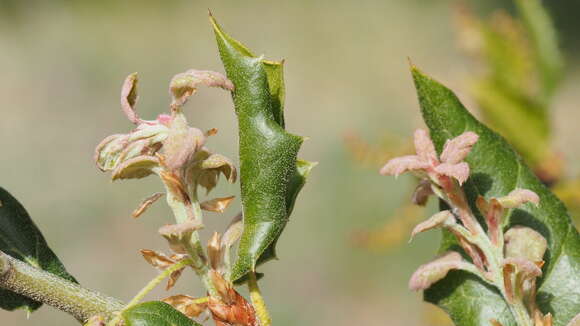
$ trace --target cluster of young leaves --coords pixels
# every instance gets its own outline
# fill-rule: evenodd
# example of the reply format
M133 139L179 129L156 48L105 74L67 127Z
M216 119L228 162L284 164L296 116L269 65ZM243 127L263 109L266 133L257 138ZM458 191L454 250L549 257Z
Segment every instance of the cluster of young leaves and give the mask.
M0 252L4 253L40 269L44 270L67 280L77 283L76 279L66 271L65 267L48 245L42 234L20 202L4 189L0 186ZM0 308L11 311L18 309L24 309L29 312L36 310L42 305L42 303L9 290L0 288Z
M239 125L240 176L244 225L231 280L240 283L246 280L249 272L255 272L256 266L276 257L275 245L283 230L292 211L298 193L305 184L307 175L315 164L297 159L297 153L304 138L285 132L283 108L285 93L283 75L283 62L266 61L252 54L247 48L224 32L211 15L210 20L214 29L219 50L228 78L233 82L235 89L232 94ZM199 325L170 306L161 302L148 302L124 311L122 318L127 326L136 325Z
M239 135L240 177L244 223L244 227L231 280L243 282L249 272L254 272L257 265L276 258L275 246L291 214L297 195L305 183L307 176L316 163L297 159L297 154L304 138L289 133L285 130L284 115L284 105L285 93L283 75L283 62L268 61L256 56L245 46L225 33L215 20L211 17L221 58L228 78L235 84L233 99L238 120Z
M474 212L478 212L474 202L479 195L489 198L503 196L517 188L530 189L540 196L540 205L513 210L505 217L503 226L504 230L514 225L523 225L534 229L548 240L549 247L543 277L540 281L537 300L540 308L544 313L552 313L555 326L564 326L580 312L580 237L562 203L534 174L515 151L504 139L473 117L460 102L452 91L414 68L412 72L419 99L423 118L428 127L436 149L440 153L446 140L453 138L467 131L472 131L479 135L479 141L466 160L472 172L469 180L465 183L464 188ZM503 325L513 325L513 320L501 295L478 279L464 272L453 271L425 292L425 299L440 306L449 313L457 326L478 326L488 325L491 319L499 320ZM457 245L450 234L445 234L440 251L445 252L452 249L457 249Z

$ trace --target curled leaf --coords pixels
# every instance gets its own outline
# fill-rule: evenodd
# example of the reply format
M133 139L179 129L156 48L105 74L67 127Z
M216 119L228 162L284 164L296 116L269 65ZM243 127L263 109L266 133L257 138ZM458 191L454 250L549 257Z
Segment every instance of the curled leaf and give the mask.
M397 176L405 172L425 169L429 167L429 164L422 160L416 155L411 155L407 156L399 157L389 160L380 170L380 174L384 175L388 175Z
M468 178L470 173L469 165L464 162L460 162L462 163L455 164L443 163L436 166L435 169L437 173L451 177L457 180L461 186Z
M208 194L217 184L220 173L223 174L226 179L231 183L235 183L237 176L237 171L232 161L226 157L220 154L213 154L206 150L204 150L199 152L196 157L197 163L190 168L187 175L191 183L199 185L207 189Z
M138 82L137 73L133 73L127 76L123 84L121 92L121 107L124 113L131 122L135 124L138 124L142 122L138 116L136 112L135 107L138 97L137 92L137 84Z
M151 265L156 268L163 270L172 265L176 262L165 255L161 253L158 253L152 250L144 249L140 250L140 251L145 260Z
M159 174L164 183L172 196L177 200L182 203L189 204L191 201L185 186L179 177L173 173L165 171L161 171Z
M447 140L445 144L440 158L442 163L456 164L462 162L466 158L474 144L476 143L479 137L476 133L468 131L462 134L457 137Z
M137 209L135 209L132 213L132 217L136 218L143 214L148 208L160 198L166 194L164 193L156 193L144 199Z
M433 163L438 162L437 155L435 148L429 134L426 130L422 129L417 129L414 134L414 144L416 152L418 156L421 160L430 164L435 164Z
M529 202L534 204L537 206L540 200L538 195L534 192L530 190L526 189L515 189L506 196L497 199L504 208L516 208L524 204Z
M188 99L192 95L197 91L198 86L203 85L210 87L218 87L226 90L233 91L234 87L233 83L222 74L217 72L191 69L183 73L178 74L173 77L170 83L170 93L173 97L173 105L182 106Z
M133 158L122 163L113 170L112 176L112 180L125 179L135 179L142 178L154 173L159 166L159 160L157 157L144 155Z
M230 197L217 198L202 202L200 205L203 210L215 212L219 213L223 213L231 203L234 200L235 196L228 196Z
M542 261L548 245L546 239L538 232L528 227L522 226L515 226L507 230L504 236L505 245L504 249L505 253L504 252L505 257L512 258L516 258L520 257L535 262Z
M107 171L112 169L116 166L117 162L118 156L128 143L129 136L125 134L114 134L109 136L104 139L97 145L94 155L94 159L98 168L102 171Z
M409 282L409 288L414 291L424 290L428 288L436 282L444 278L450 270L457 269L461 269L466 264L459 253L452 251L446 253L432 261L421 266L413 274Z
M154 267L160 270L164 270L168 268L181 260L185 258L185 255L175 255L168 257L162 253L158 253L152 250L142 249L141 252L146 261ZM166 288L167 291L172 288L175 284L181 275L185 267L183 267L174 271L170 274Z
M203 225L197 220L189 220L182 223L162 226L158 231L168 241L170 246L173 251L179 254L186 254L187 252L184 246L184 241L190 241L193 232L203 228Z
M503 265L511 265L515 267L517 273L521 273L524 279L533 279L542 275L542 270L533 262L524 258L518 257L513 257L511 258L506 258L503 263Z
M190 318L199 317L200 314L206 310L208 305L207 300L204 300L185 295L176 295L160 300L162 301L174 307L174 308Z
M417 234L431 229L443 226L455 224L456 220L453 214L450 211L447 210L437 213L427 220L419 224L414 228L412 232L411 239Z

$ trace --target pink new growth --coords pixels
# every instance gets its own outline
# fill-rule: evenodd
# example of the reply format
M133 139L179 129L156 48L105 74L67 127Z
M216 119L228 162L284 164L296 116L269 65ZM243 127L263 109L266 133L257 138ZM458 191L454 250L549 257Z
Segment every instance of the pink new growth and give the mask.
M414 142L416 154L392 159L379 171L383 175L392 175L397 176L405 172L410 171L417 173L422 176L425 174L436 183L440 183L440 177L449 177L458 181L460 185L464 183L469 176L469 167L467 163L463 162L473 146L478 141L478 135L469 131L453 139L447 141L439 160L436 151L427 131L419 129L414 132Z

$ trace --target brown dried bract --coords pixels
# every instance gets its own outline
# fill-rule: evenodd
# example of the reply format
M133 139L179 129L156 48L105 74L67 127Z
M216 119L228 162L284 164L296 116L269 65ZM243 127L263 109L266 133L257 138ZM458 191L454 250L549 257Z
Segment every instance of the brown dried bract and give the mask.
M208 305L208 301L193 297L185 295L176 295L160 300L169 304L182 313L191 318L197 317L207 309Z
M140 251L146 261L154 267L160 270L164 270L168 268L181 260L185 258L185 255L173 255L169 257L161 253L158 253L152 250L144 249ZM181 275L185 267L183 267L171 273L169 277L168 282L166 286L166 290L171 289L175 284Z
M255 311L252 305L232 287L232 285L223 279L220 274L213 270L210 272L213 281L221 298L211 297L209 299L208 306L211 312L216 325L217 326L259 326L259 322L257 320Z

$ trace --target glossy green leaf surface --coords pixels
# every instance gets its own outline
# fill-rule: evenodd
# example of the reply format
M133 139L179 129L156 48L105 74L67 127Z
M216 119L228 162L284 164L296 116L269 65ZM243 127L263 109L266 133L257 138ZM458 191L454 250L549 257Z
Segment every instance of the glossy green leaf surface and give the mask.
M255 270L256 265L275 258L275 245L288 220L297 195L304 184L306 175L314 164L297 160L297 154L304 138L288 133L284 128L284 97L283 62L268 61L254 55L243 45L223 32L215 20L211 17L221 58L225 68L227 76L235 86L233 97L239 128L240 173L244 226L232 279L241 281L247 273Z
M170 305L166 303L158 301L153 301L151 302L146 302L135 306L127 310L122 313L122 318L126 326L202 326L195 322L180 312L175 309Z
M68 273L63 265L48 245L42 234L21 204L8 192L4 189L0 187L0 250L9 255L33 266L47 271L71 281L76 282L76 280ZM7 310L13 310L22 308L32 311L40 307L41 303L7 290L0 289L0 308Z
M580 310L580 236L572 224L565 207L536 177L519 156L503 138L475 119L464 107L452 91L414 68L412 72L424 120L429 129L436 148L440 152L446 140L453 138L466 131L473 131L481 137L467 158L471 171L471 175L464 188L472 205L479 194L487 198L504 196L516 188L525 188L536 192L540 198L540 205L536 207L530 205L511 211L504 221L504 231L513 225L524 225L532 228L548 239L549 249L545 257L546 263L543 268L544 275L539 282L538 301L541 311L553 313L555 326L565 326ZM475 277L462 272L450 272L448 276L425 292L425 299L440 306L447 311L457 326L488 326L490 318L497 319L505 326L515 325L509 311L498 292ZM449 235L445 235L440 251L457 250L456 244Z

